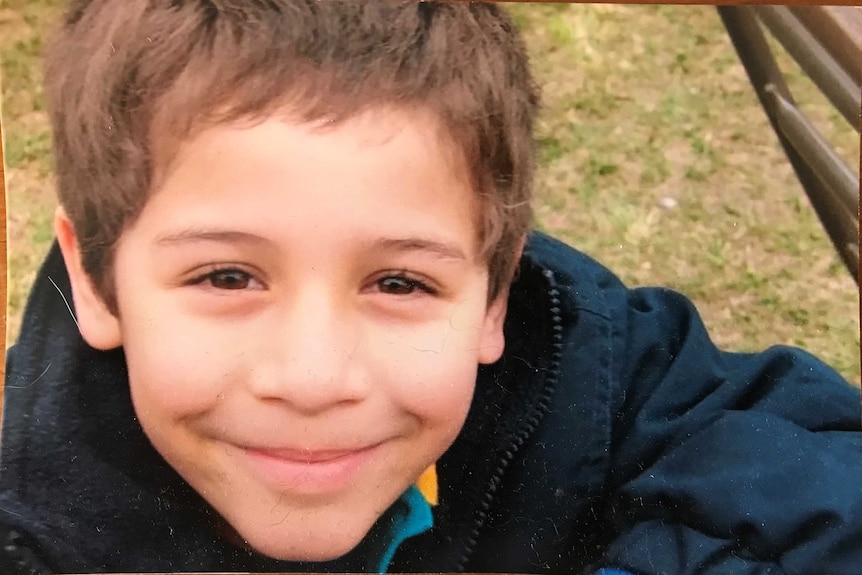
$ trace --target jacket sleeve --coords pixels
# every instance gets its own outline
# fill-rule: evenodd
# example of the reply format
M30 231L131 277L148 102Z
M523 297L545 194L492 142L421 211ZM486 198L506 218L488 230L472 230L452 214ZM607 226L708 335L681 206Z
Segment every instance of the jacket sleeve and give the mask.
M859 575L862 571L862 418L859 390L811 355L790 347L776 347L757 354L734 354L717 351L689 300L669 290L645 289L628 292L625 318L620 318L617 346L616 422L612 433L609 518L617 535L605 554L604 565L646 575L803 575Z

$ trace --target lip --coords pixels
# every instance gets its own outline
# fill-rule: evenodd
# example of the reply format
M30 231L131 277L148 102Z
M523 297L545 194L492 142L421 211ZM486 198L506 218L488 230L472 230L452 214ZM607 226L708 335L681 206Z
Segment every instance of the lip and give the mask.
M265 482L274 486L280 490L302 495L319 495L339 491L351 485L355 477L370 461L383 444L376 444L371 446L352 449L305 450L301 449L278 449L247 447L238 447L251 472Z
M332 450L279 449L259 448L245 448L251 453L264 457L308 464L330 462L359 453L372 447Z

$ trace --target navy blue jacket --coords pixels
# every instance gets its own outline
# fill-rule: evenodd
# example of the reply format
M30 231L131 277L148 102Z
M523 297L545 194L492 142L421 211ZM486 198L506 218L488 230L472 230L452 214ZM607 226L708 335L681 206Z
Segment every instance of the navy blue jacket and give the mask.
M530 240L512 291L506 325L507 349L499 363L481 367L475 396L464 430L438 463L440 504L434 509L434 529L401 544L389 571L583 573L610 566L642 575L796 574L859 575L862 571L862 420L859 391L826 366L802 351L780 346L758 354L733 354L716 350L689 300L667 289L626 289L612 274L586 256L537 233ZM97 352L82 342L58 289L71 300L63 261L54 247L35 284L18 343L9 355L0 462L1 571L5 572L242 571L353 571L367 541L342 560L316 565L279 562L237 548L220 536L216 515L155 452L137 424L129 396L122 350Z

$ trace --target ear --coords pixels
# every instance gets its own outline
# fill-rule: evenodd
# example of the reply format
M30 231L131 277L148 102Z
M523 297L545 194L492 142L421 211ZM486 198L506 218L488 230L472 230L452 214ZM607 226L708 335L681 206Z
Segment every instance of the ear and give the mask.
M509 297L509 284L496 296L487 308L480 345L479 364L490 364L495 362L502 356L505 346L505 339L503 331ZM510 274L512 278L522 255L526 240L524 235L519 243L513 261L515 267Z
M96 291L90 278L85 272L82 265L80 246L73 225L61 206L55 213L54 222L54 231L58 241L70 279L77 323L82 337L92 347L102 350L114 349L122 345L122 338L119 319L110 312L101 297Z
M495 362L502 356L505 346L505 339L503 331L508 301L508 288L499 293L493 302L488 306L482 328L478 360L479 364L490 364Z

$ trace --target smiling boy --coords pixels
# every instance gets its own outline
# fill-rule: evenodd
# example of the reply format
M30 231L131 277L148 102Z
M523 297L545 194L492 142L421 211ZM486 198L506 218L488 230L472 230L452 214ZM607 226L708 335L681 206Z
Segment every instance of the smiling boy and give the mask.
M859 394L835 373L803 352L779 347L753 356L716 351L688 300L665 289L628 290L600 265L548 237L527 233L537 97L520 40L501 8L488 4L111 0L74 2L48 57L47 76L61 203L54 222L57 241L36 282L18 343L9 355L0 482L7 572L222 571L406 571L581 572L614 567L641 574L856 573L862 561L862 494L854 487L862 469ZM439 491L416 488L421 477Z
M503 349L504 296L488 304L488 269L479 258L470 185L449 163L434 134L437 128L428 115L376 109L328 131L271 118L254 126L220 126L207 130L182 148L164 182L120 240L115 255L117 317L102 307L81 267L72 225L63 213L58 214L58 236L71 276L81 334L94 348L125 348L132 398L142 428L162 456L258 551L274 557L320 561L340 556L356 546L378 518L455 440L470 407L478 364L496 362Z

